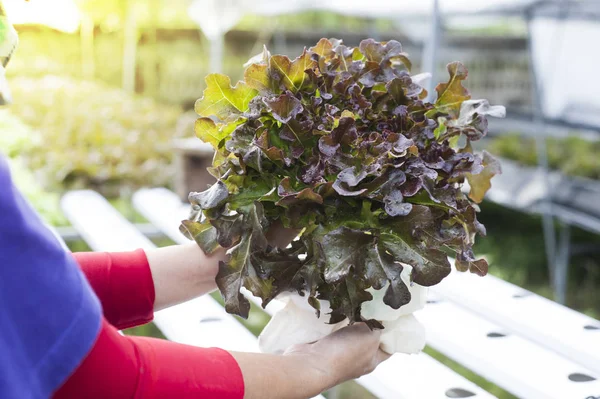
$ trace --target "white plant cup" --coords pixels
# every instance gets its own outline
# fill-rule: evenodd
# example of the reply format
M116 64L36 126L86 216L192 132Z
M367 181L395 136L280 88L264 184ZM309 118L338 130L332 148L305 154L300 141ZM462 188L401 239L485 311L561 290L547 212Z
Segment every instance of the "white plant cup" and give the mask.
M293 345L314 342L347 325L347 320L334 324L328 324L330 308L328 301L321 300L321 316L317 318L314 309L308 304L306 296L302 297L296 293L285 293L275 299L285 303L284 307L275 314L259 336L259 347L262 352L269 353L281 353ZM380 290L369 290L374 299L362 304L362 316L367 319L375 319L383 323L384 328L382 332L380 348L388 354L398 353L415 354L421 352L425 345L425 330L421 323L414 317L413 312L423 308L427 298L427 288L414 284L410 284L410 275L412 268L406 264L400 276L411 292L411 301L405 305L396 310L383 303L383 297L387 286Z

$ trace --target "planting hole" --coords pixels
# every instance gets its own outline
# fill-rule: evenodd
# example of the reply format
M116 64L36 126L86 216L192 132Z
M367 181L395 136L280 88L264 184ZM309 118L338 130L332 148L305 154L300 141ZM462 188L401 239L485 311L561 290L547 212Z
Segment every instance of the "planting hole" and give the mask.
M513 298L518 299L527 297L531 295L531 293L529 292L522 292L513 295Z
M468 390L460 388L450 388L452 389L448 389L445 393L445 396L449 398L466 398L471 397L476 395L476 394Z
M487 334L487 337L492 338L499 338L504 337L507 335L502 333L496 332L491 332Z
M427 304L433 304L441 302L439 301L441 300L433 299L429 299L428 301L427 299Z
M583 328L586 330L600 330L600 327L599 326L591 325L585 325Z
M208 317L200 319L200 323L211 322L216 322L221 321L221 319L217 317Z
M568 376L569 380L570 380L574 382L587 382L594 381L597 379L593 377L585 374L579 373L573 373Z

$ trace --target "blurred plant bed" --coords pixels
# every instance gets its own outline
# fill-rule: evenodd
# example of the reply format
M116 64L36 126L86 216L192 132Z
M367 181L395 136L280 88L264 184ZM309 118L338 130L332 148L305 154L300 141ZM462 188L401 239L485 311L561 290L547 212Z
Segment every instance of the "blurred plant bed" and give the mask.
M68 224L61 211L59 205L59 194L47 191L43 188L36 179L34 175L26 166L20 154L25 147L31 142L32 134L32 129L6 110L0 110L0 153L7 158L11 172L13 182L24 196L37 211L45 221L54 226L63 226Z
M13 115L6 109L2 109L0 112L0 151L9 158L17 158L22 151L32 140L32 129L17 117Z
M109 197L117 196L143 186L169 186L173 178L172 157L172 140L192 132L192 126L185 128L178 124L181 113L181 108L159 104L151 99L134 95L96 82L80 81L62 77L48 76L43 78L14 78L11 83L14 101L9 110L34 129L33 139L21 149L21 155L29 169L35 172L36 178L48 189L61 191L67 189L92 188Z
M547 138L547 145L548 163L551 169L557 170L566 175L600 180L600 141L590 141L580 137L573 136L565 138ZM533 166L538 165L535 139L516 132L512 132L491 138L487 144L487 148L491 153L507 159L514 160L524 165Z
M15 185L31 205L46 222L53 226L67 226L69 223L63 215L59 203L60 196L56 193L44 190L37 182L34 175L27 169L19 159L9 159L9 163L11 171L12 178Z

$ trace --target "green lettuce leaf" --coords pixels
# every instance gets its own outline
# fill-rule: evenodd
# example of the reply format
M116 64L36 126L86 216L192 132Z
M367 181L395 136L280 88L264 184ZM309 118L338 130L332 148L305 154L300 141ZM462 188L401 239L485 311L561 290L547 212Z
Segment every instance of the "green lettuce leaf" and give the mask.
M195 107L196 112L201 116L205 117L214 116L223 121L230 121L238 118L244 112L248 110L250 100L256 96L257 91L249 86L244 82L240 82L234 87L231 86L231 81L228 76L220 74L210 74L205 79L207 87L204 91L204 96L196 102Z

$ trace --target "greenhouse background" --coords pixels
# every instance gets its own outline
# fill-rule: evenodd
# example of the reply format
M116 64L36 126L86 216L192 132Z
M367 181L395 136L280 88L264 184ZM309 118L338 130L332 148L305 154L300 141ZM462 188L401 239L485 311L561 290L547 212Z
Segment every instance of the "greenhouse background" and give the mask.
M475 245L476 252L490 260L490 273L597 319L600 315L600 84L597 67L600 62L600 5L591 1L496 0L483 2L466 0L413 1L405 0L338 1L154 0L5 0L5 6L19 33L20 44L6 72L12 98L11 105L0 111L0 151L9 157L16 183L47 221L57 229L72 250L90 249L62 213L59 200L66 191L83 188L97 190L159 246L173 241L149 227L148 221L131 206L131 195L142 186L180 189L182 143L194 137L194 103L205 89L204 76L219 70L236 80L241 78L242 65L266 45L272 53L294 56L323 38L338 38L355 47L364 38L400 41L413 62L413 73L432 72L428 87L446 78L446 63L460 59L470 71L466 85L474 98L484 98L507 107L506 119L490 121L490 135L475 145L477 150L486 149L501 159L504 174L492 181L492 189L482 207L481 219L489 234ZM515 397L429 347L428 353L502 399ZM374 397L356 383L347 383L328 397L361 399ZM256 310L245 324L257 335L269 317ZM127 331L132 334L160 335L158 329L148 326Z

